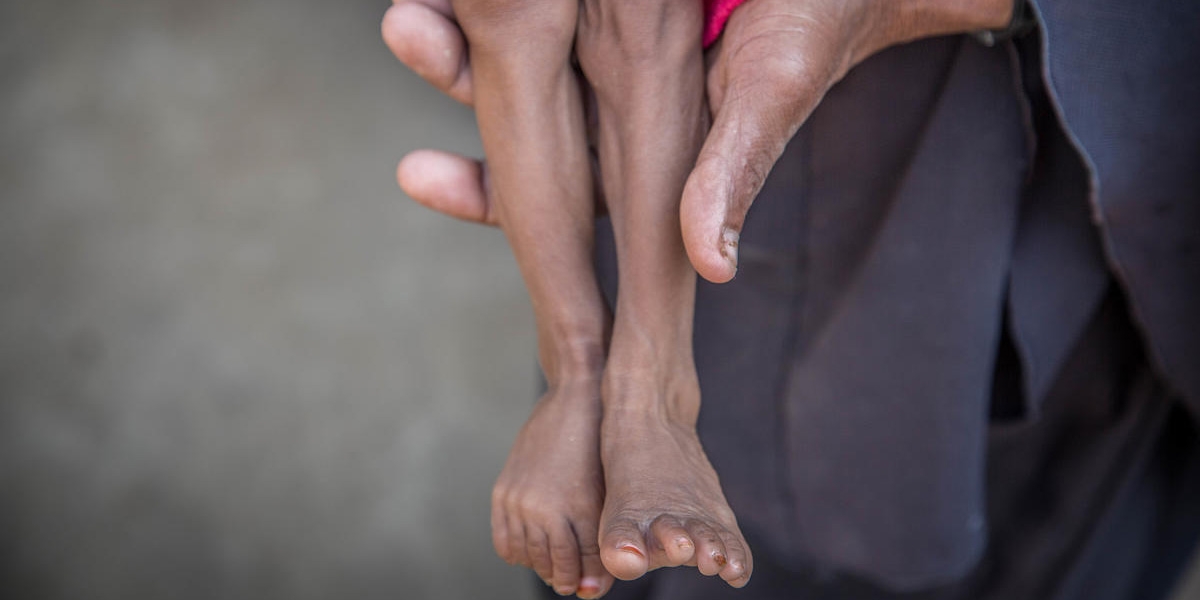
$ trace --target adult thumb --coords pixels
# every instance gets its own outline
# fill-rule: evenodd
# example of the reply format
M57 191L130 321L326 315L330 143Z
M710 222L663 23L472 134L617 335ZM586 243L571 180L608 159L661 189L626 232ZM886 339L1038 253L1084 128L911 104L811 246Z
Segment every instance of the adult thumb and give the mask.
M713 125L702 147L695 166L685 185L681 201L680 216L683 239L690 261L700 276L715 283L723 283L732 279L737 272L738 244L746 214L776 162L808 113L793 90L740 90L728 89L716 114Z

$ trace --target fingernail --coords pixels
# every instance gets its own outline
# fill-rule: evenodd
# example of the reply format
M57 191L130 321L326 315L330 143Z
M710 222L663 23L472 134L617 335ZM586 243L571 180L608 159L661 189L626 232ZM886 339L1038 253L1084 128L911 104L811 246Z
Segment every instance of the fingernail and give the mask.
M738 248L740 236L740 232L727 227L722 230L720 251L722 256L726 258L735 272L737 271L738 255Z

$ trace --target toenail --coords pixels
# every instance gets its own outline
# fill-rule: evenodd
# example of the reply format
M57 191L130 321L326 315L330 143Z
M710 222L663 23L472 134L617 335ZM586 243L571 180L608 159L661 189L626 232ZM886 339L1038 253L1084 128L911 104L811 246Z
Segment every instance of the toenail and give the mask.
M681 549L687 549L693 547L691 540L685 537L680 537L675 540L676 546Z
M727 560L725 556L718 552L714 552L713 557L714 562L719 566L723 567L727 564Z
M584 578L580 583L577 594L581 598L594 598L600 591L600 585L599 581L593 578Z
M575 592L575 588L570 586L560 586L554 588L555 592L561 596L567 596L572 594Z
M634 545L629 543L620 546L619 549L638 555L640 557L644 558L644 555L641 550Z

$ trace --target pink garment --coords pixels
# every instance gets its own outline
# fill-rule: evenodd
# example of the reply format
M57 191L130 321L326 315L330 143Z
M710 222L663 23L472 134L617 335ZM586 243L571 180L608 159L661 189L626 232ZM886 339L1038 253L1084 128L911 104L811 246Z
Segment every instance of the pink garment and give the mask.
M703 46L708 47L719 37L728 19L736 7L746 0L705 0L705 9L706 22L703 39Z

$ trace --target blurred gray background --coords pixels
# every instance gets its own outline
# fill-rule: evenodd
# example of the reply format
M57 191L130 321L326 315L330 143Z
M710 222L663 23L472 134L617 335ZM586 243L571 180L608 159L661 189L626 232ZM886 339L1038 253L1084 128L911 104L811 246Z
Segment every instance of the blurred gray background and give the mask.
M404 599L529 598L533 587L524 572L504 564L492 553L487 523L489 487L535 395L532 315L502 235L430 213L405 199L394 184L394 164L408 150L429 146L478 154L471 113L432 91L390 57L377 32L387 0L264 0L49 2L6 0L0 4L0 597L30 599ZM1195 576L1178 598L1200 598L1200 577Z
M394 182L395 163L408 150L428 146L478 153L471 113L434 92L394 60L378 36L387 0L308 0L47 2L4 0L0 5L0 598L85 599L526 598L531 588L525 574L494 557L488 527L490 486L534 397L536 379L532 315L502 234L439 216L406 200Z

